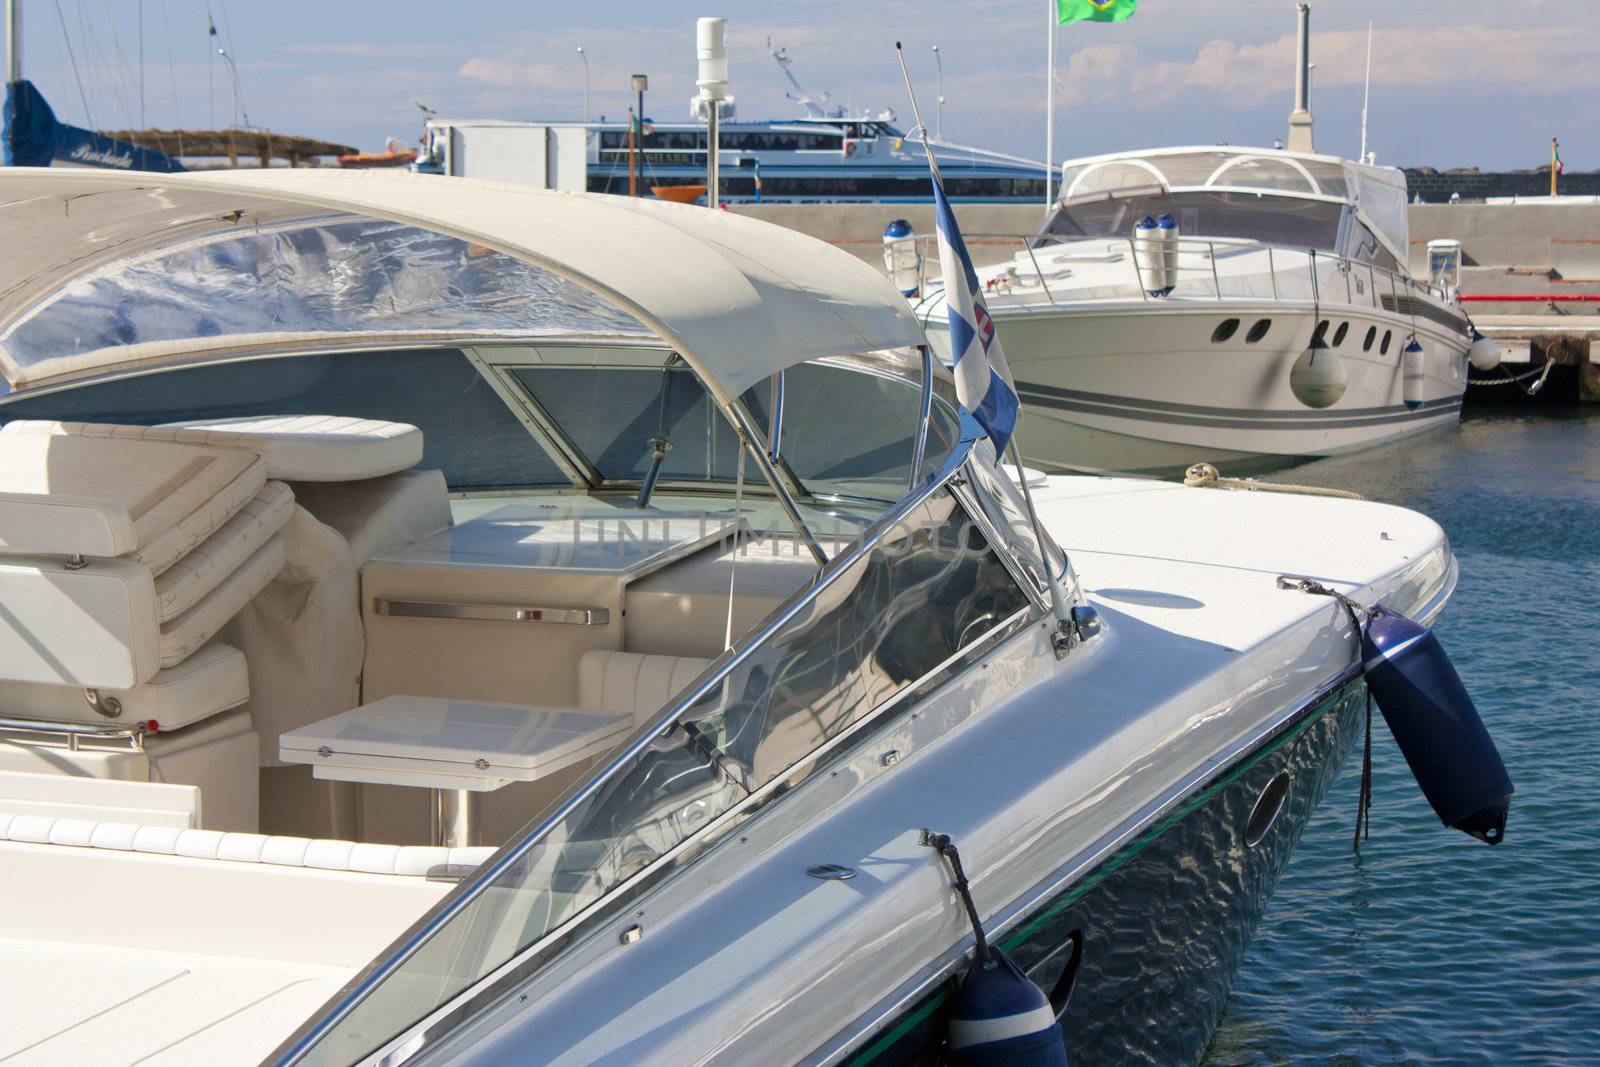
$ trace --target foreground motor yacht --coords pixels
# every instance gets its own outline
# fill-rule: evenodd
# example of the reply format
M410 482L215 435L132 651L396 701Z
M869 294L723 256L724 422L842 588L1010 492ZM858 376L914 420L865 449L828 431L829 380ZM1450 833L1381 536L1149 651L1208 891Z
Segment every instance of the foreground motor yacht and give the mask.
M0 1059L85 1063L907 1063L942 1054L946 1005L976 938L937 841L960 846L975 923L1048 998L1076 1062L1193 1062L1204 1049L1245 946L1297 838L1358 737L1364 689L1351 611L1292 575L1427 621L1450 599L1458 571L1444 533L1423 515L1376 503L1069 477L1014 484L956 394L899 291L852 256L785 229L689 206L400 174L286 170L180 175L0 170L0 371L0 946Z

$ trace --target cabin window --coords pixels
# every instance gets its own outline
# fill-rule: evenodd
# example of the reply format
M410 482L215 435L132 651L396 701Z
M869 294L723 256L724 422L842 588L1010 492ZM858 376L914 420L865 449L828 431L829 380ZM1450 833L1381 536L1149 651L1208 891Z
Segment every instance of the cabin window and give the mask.
M1156 193L1143 189L1123 194L1102 195L1063 204L1052 213L1040 235L1045 241L1097 237L1131 238L1136 223L1144 217L1171 214L1179 220L1182 237L1236 238L1273 244L1332 251L1338 234L1342 205L1333 202L1266 194L1209 191Z
M1363 352L1370 351L1376 339L1377 331L1375 326L1369 326L1363 342Z
M1324 341L1329 325L1329 320L1322 320L1317 323L1314 331L1313 340L1313 344L1318 341Z
M288 356L194 366L81 385L38 395L22 394L0 405L0 421L28 418L149 425L180 421L273 415L291 412L348 416L409 423L422 429L425 449L420 468L442 470L451 491L571 485L566 476L458 348Z
M1380 355L1386 355L1390 348L1392 337L1392 331L1385 330L1380 347Z
M1246 335L1246 342L1252 344L1257 343L1264 339L1271 327L1272 319L1264 318L1254 323Z
M439 930L330 1032L312 1054L311 1063L349 1062L358 1059L688 841L715 839L702 831L761 790L793 788L814 770L812 755L860 726L871 713L903 695L925 692L949 676L951 659L1026 610L1029 603L953 493L941 488L886 532L880 543L830 575L830 581L809 593L810 605L758 643L668 727L652 721L636 736L652 738L631 762L619 768Z
M1334 335L1332 343L1334 347L1340 347L1347 335L1349 327L1349 322L1341 322Z
M1228 318L1218 324L1211 336L1211 343L1221 343L1230 339L1236 332L1240 324L1240 320L1236 318Z

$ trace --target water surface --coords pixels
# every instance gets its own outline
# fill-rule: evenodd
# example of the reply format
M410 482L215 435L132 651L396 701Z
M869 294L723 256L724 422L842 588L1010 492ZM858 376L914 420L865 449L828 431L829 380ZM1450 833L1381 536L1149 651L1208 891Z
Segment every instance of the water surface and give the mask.
M1304 832L1248 953L1206 1059L1208 1065L1303 1063L1600 1063L1600 563L1600 411L1470 416L1457 428L1360 454L1317 461L1268 479L1340 487L1423 511L1443 525L1463 566L1459 592L1436 628L1500 748L1516 787L1505 842L1494 849L1440 825L1415 785L1395 744L1375 714L1372 834L1356 856L1351 847L1360 765L1358 751Z

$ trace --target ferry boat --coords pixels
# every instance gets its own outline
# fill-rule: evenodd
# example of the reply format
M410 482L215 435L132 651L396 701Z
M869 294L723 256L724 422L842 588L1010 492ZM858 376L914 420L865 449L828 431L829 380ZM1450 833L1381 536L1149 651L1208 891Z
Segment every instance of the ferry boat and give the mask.
M734 121L731 107L723 107L719 141L722 203L929 203L932 199L929 169L920 141L910 141L890 110L869 114L827 108L828 94L810 95L791 72L792 57L768 46L795 91L789 95L805 113L789 120ZM707 128L691 102L691 120L678 123L644 122L639 146L633 146L627 121L568 123L430 119L425 125L422 156L413 168L425 172L502 180L509 178L548 188L618 194L630 193L630 154L637 160L637 193L704 186L707 168ZM934 146L950 199L965 203L1041 202L1044 198L1047 169L1043 163L979 148L935 141ZM582 153L582 171L554 157ZM667 191L662 198L683 199Z

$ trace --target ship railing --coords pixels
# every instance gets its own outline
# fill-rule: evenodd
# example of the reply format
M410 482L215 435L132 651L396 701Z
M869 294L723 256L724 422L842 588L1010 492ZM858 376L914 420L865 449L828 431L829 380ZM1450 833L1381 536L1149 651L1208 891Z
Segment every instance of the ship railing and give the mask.
M968 251L984 283L985 300L997 306L1126 299L1150 303L1174 300L1263 300L1368 307L1391 312L1407 308L1407 301L1427 296L1441 303L1453 303L1447 291L1367 262L1316 249L1246 240L1183 238L1157 252L1140 252L1132 238L1088 238L1059 242L1025 234L975 233L963 235ZM901 239L915 242L918 292L927 293L930 284L942 284L935 235ZM1171 290L1159 295L1146 287L1149 275L1140 276L1141 257L1161 256Z

